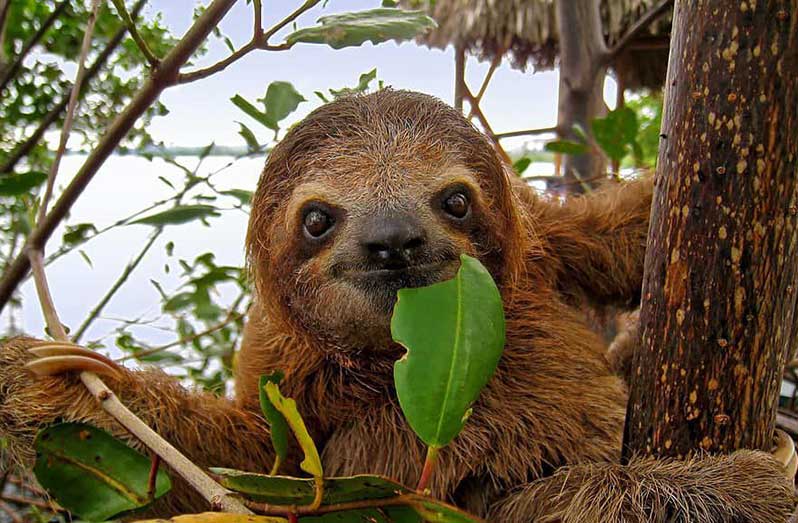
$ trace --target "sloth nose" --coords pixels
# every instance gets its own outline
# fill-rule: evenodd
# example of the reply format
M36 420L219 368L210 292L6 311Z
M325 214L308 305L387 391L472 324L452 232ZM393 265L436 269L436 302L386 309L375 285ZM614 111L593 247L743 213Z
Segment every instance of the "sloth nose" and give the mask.
M402 268L407 266L410 260L426 243L424 230L418 220L411 214L396 214L380 215L371 220L363 229L363 234L361 238L361 245L368 260L384 268Z

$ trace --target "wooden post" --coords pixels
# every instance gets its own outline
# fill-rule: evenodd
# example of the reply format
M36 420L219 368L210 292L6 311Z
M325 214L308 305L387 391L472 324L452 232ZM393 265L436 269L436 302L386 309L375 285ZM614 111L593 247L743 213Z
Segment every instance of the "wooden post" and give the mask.
M465 47L461 44L455 44L455 78L454 101L454 107L461 112L463 111L463 104L465 93L465 63L466 59L465 52Z
M641 316L642 343L635 356L625 432L624 457L634 452L679 457L698 449L725 452L740 448L770 449L784 362L798 335L798 108L798 0L729 1L725 0L683 1L676 2L662 134L644 277Z

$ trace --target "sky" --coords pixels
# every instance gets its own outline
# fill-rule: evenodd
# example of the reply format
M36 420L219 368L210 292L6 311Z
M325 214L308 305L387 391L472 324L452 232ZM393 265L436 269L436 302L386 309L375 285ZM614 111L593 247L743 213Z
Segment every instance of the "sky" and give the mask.
M320 45L300 44L285 52L255 51L217 75L194 83L170 88L160 97L171 113L153 120L149 132L167 145L202 146L212 142L222 145L244 145L237 122L242 121L254 130L263 144L273 133L259 127L229 101L237 93L252 101L263 96L269 83L278 80L290 81L307 100L285 123L291 124L322 103L312 92L356 85L359 75L376 67L379 79L391 87L421 91L453 102L453 49L432 50L409 41L401 44L391 42L375 46L370 43L337 51ZM88 333L88 339L99 338L119 324L113 318L129 318L158 313L158 296L149 279L159 279L168 290L178 284L174 274L164 274L165 242L175 241L175 257L191 258L210 249L221 263L241 266L245 261L243 248L247 217L242 212L229 212L212 221L212 227L193 224L168 231L106 309L104 316ZM47 268L56 305L66 325L77 326L112 283L151 233L148 226L128 226L88 243L85 249L92 261L91 267L77 254L64 257ZM168 194L168 189L157 178L179 176L176 168L158 160L150 162L142 158L111 156L71 211L70 223L95 222L100 228ZM517 71L504 64L496 72L481 105L495 132L553 126L556 122L557 72ZM150 17L161 11L165 23L175 35L182 35L190 25L195 2L188 0L151 0L143 15ZM251 7L239 0L222 22L221 29L238 47L250 39L252 26ZM31 283L22 286L23 310L14 317L19 328L32 335L42 336L43 322ZM222 186L253 190L264 159L258 158L237 162L222 178ZM318 6L297 20L298 28L312 25L320 15L379 7L379 0L330 0L325 8ZM299 5L298 0L264 1L264 25L268 27ZM468 84L476 92L489 66L469 57L466 68ZM230 53L222 42L215 40L195 67L210 65ZM65 157L58 178L62 181L70 179L83 162L83 156L75 155ZM144 335L155 344L173 340L175 334L154 329ZM225 165L227 158L209 158L203 170ZM605 94L608 101L614 100L614 83L608 78ZM57 248L62 231L57 231L47 248L51 253ZM551 174L547 165L533 165L536 174ZM509 149L523 145L523 138L504 142ZM278 44L288 31L281 32L271 41ZM195 159L184 159L190 165Z

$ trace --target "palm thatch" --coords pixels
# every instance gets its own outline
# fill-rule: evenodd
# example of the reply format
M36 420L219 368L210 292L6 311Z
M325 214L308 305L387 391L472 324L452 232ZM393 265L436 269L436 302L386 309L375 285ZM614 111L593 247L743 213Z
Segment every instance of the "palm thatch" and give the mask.
M438 28L419 38L420 43L437 48L444 48L451 44L463 47L468 53L485 60L493 60L496 56L508 55L514 67L522 69L531 66L536 70L546 70L554 67L558 53L558 32L554 0L437 0L433 3L420 0L403 0L402 5L409 7L427 6L429 14L438 22ZM660 87L664 81L667 62L671 15L669 11L640 34L613 67L622 74L626 88ZM636 20L655 4L657 0L601 0L601 11L607 44L611 45L619 40Z

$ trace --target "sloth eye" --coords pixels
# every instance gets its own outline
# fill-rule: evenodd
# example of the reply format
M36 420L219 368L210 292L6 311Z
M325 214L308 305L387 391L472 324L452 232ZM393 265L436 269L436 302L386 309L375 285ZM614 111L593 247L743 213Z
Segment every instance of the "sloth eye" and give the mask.
M465 218L469 211L470 207L470 203L468 197L462 192L454 192L446 197L443 203L443 207L446 212L452 216L459 219Z
M303 220L303 228L306 234L313 239L317 239L323 236L331 229L335 222L335 220L327 213L319 209L314 208L306 213Z

